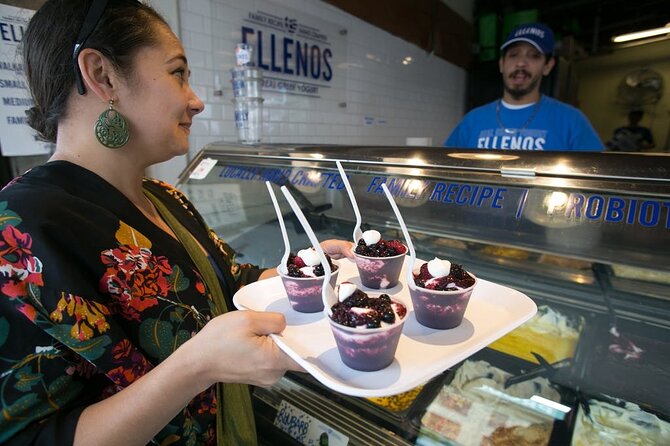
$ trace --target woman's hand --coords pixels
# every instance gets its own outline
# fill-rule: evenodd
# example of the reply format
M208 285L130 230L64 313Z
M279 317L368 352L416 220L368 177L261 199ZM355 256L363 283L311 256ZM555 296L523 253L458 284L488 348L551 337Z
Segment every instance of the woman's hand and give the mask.
M282 332L286 324L283 314L245 310L230 312L212 319L201 331L186 342L148 373L121 391L84 409L77 423L74 445L144 445L199 393L217 382L232 383L245 383L262 386L270 386L279 380L287 370L304 371L301 367L275 345L269 334Z
M203 389L217 382L243 383L266 387L275 384L288 370L305 371L277 346L269 335L273 333L280 333L286 326L284 315L279 313L245 310L230 312L212 319L198 334L183 346L192 350L194 366L200 369L201 385Z
M354 253L353 255L354 244L349 241L333 239L329 239L324 241L320 243L321 247L324 251L327 254L334 259L350 258L351 261L355 259Z

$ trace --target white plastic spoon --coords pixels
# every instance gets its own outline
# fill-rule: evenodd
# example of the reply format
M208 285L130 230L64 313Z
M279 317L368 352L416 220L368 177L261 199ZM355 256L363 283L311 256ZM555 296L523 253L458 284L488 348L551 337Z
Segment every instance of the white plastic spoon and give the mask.
M317 238L299 206L291 194L285 186L281 186L281 190L309 238L321 261L324 271L324 279L322 289L322 299L324 304L324 308L328 316L332 315L331 307L338 301L335 291L330 283L332 272L330 266Z
M393 197L385 183L382 183L382 188L397 218L403 233L407 245L409 250L410 258L407 270L407 283L410 288L415 289L417 288L414 281L413 272L416 256L415 250L407 228L405 224L402 216Z
M353 241L355 247L357 245L358 241L362 238L363 234L362 230L360 228L362 221L360 211L358 207L357 202L352 189L349 182L346 174L340 162L341 161L336 161L337 166L343 182L351 202L356 219L356 224L354 228L353 235L354 240Z
M283 238L285 249L283 256L279 265L279 270L284 274L288 274L288 270L287 263L290 253L290 244L282 214L275 195L270 182L266 180L266 185L273 203L277 216L281 230Z

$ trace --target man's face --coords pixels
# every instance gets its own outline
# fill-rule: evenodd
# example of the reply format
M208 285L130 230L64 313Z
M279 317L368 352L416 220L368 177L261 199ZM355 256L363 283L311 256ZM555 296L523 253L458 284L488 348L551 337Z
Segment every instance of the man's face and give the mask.
M554 58L548 58L532 45L525 42L520 42L512 45L507 49L499 61L499 68L502 75L505 91L511 95L514 99L520 99L527 95L540 90L539 89L542 77L548 75L552 69L555 63Z

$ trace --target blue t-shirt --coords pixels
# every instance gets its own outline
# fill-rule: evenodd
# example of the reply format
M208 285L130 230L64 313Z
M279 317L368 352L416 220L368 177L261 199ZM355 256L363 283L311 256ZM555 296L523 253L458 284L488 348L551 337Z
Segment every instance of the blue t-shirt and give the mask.
M447 147L493 149L530 150L602 151L604 147L597 134L587 119L581 111L569 105L543 95L539 103L522 109L508 109L498 100L469 111L443 144ZM496 110L499 106L498 117Z

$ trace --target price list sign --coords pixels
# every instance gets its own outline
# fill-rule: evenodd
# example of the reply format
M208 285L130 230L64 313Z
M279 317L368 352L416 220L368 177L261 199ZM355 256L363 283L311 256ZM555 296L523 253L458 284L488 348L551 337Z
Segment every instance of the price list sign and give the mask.
M282 400L274 421L274 425L292 437L296 441L305 446L347 446L349 442L349 438L341 433L284 400Z
M19 47L28 22L34 11L1 4L0 9L0 149L3 156L18 156L50 154L54 144L40 141L35 131L27 125L25 111L33 105L25 78L24 69Z

